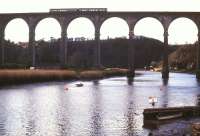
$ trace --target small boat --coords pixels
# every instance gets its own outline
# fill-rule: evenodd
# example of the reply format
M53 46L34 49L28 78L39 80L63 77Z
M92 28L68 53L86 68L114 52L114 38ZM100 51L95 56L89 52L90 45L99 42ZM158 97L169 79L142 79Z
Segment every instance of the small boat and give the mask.
M82 87L84 85L81 83L77 83L76 86L78 87Z
M163 116L156 116L157 120L168 120L182 117L184 115L182 113L178 113L178 114L169 115Z

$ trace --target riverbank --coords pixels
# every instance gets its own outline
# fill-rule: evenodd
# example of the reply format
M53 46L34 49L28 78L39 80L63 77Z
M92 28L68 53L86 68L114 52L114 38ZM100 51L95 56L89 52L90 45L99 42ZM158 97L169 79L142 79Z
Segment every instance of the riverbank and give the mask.
M16 69L12 70L0 70L0 85L2 86L16 84L32 83L37 82L55 81L72 80L86 80L99 79L107 77L116 76L126 76L128 71L127 69L113 68L106 68L108 69L96 70L58 70L60 69L54 70L39 69L31 70Z
M197 71L194 69L195 70L182 69L170 69L170 72L177 73L186 73L191 74L195 74L199 71ZM162 71L162 67L157 67L155 68L151 71L160 72Z
M190 119L181 119L174 121L170 123L160 125L158 129L155 129L150 131L153 136L161 136L159 135L170 136L175 135L182 136L186 135L190 136L194 134L193 130L192 129L192 124L195 124L200 122L200 118L192 118Z

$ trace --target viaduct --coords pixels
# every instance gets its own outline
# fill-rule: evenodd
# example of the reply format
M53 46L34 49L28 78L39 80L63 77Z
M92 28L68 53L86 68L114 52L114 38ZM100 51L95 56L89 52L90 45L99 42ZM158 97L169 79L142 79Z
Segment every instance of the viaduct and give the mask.
M198 29L198 37L197 62L196 69L200 69L200 40L200 12L120 12L116 11L114 12L110 12L105 8L80 8L78 9L52 9L48 12L38 13L12 13L0 14L0 46L1 46L0 50L2 55L1 56L0 64L4 64L4 44L5 28L8 23L12 20L16 18L20 18L24 20L27 24L29 28L29 50L31 65L35 67L35 29L38 23L43 19L51 17L55 19L59 22L61 29L61 39L59 57L60 55L60 62L61 66L67 64L67 34L66 30L71 21L79 17L85 17L91 20L94 25L95 29L95 40L96 44L95 51L95 63L96 67L101 67L100 45L100 29L103 22L109 18L114 17L118 17L125 20L127 22L129 29L129 38L130 40L134 38L134 27L138 21L146 17L151 17L157 19L162 25L164 29L164 48L163 61L162 78L169 78L168 55L168 29L171 22L176 19L181 17L185 17L192 20L196 25ZM131 72L130 75L134 75L135 68L134 67L134 47L130 46L129 53L129 68Z

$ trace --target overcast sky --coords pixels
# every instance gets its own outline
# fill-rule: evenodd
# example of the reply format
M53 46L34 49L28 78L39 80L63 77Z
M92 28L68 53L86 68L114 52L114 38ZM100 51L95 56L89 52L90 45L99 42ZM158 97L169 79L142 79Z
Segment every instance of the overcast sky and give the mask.
M113 11L117 10L128 11L200 11L200 0L0 0L1 5L0 6L0 12L43 12L47 11L51 8L91 8L95 7L102 8L108 8L108 10Z
M106 8L110 11L191 11L200 12L200 0L0 0L0 13L33 12L48 12L52 8ZM171 31L171 38L169 34L169 39L171 43L176 43L194 42L197 38L197 33L196 26L189 20L184 21L183 18ZM136 26L138 26L135 31L136 34L141 35L149 36L163 41L163 32L162 28L159 23L154 20L150 19L142 22ZM28 41L28 28L25 28L23 24L21 27L19 22L12 22L14 23L7 28L6 34L6 39L13 39L16 41L22 39L22 41ZM52 24L48 22L41 24L36 31L36 39L47 38L51 37L56 37L56 38L60 36L60 30L57 23L58 22L54 22L54 26L49 26ZM107 25L103 26L104 29L101 31L101 36L107 37L108 32L110 37L120 32L122 36L127 36L128 32L126 24L124 25L123 19L119 25L115 19L114 21ZM88 29L85 25L89 24L91 32L86 33L90 35L94 32L93 28L87 21L87 19L85 23L80 21L75 21L68 31L68 35L74 38L76 34L78 38L83 35L77 33L84 33L86 31L82 28ZM122 30L118 31L120 27ZM21 34L17 34L18 31ZM15 25L18 24L18 26Z

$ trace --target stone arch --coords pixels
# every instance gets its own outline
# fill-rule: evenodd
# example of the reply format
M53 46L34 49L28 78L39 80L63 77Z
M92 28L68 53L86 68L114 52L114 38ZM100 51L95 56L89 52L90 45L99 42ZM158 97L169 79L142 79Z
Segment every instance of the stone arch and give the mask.
M183 44L187 42L186 40L188 40L188 36L191 38L189 42L190 43L191 43L193 39L194 42L197 41L198 31L198 26L196 22L192 19L187 17L175 17L177 18L173 18L170 23L168 27L169 41L169 43L172 43ZM181 35L181 39L177 39L173 37L173 36L177 35L175 36L179 35L179 36ZM185 41L180 41L184 38L182 36L184 36ZM177 25L176 23L181 23L181 25ZM183 33L184 30L187 31L187 33ZM193 35L193 38L192 38L189 36ZM175 29L176 30L174 30L171 28L176 27L173 29ZM177 28L180 31L176 31ZM194 31L195 28L195 32L191 32ZM179 34L176 32L180 32ZM174 39L174 43L173 41ZM175 41L176 39L176 43ZM191 28L192 26L192 29ZM188 32L189 31L189 34Z
M45 35L45 32L40 30L44 29L50 31L50 33L48 35L50 36L49 39L47 37L43 39L48 40L52 39L51 38L51 37L56 38L56 39L61 37L61 34L62 28L60 24L59 20L53 17L45 17L47 18L43 18L37 21L37 23L35 25L35 39L37 40L41 39L41 35L45 36L43 35ZM44 22L46 24L47 22L51 22L51 24L44 26L43 25ZM38 33L38 31L40 35L39 36L37 35ZM56 29L52 29L53 26ZM40 26L40 25L42 25L41 29ZM51 27L51 29L48 28Z
M88 18L89 17L79 16L81 17L77 17L70 20L68 24L66 30L67 28L66 32L67 30L67 36L70 38L75 38L77 35L79 39L80 38L82 37L83 39L83 37L87 39L89 38L90 39L94 39L95 37L95 25L92 19ZM93 30L91 30L91 33L88 29L88 27L92 27ZM82 21L85 22L80 25L79 22L81 21L82 23ZM78 27L74 30L76 31L72 30L76 27L74 26ZM83 31L84 32L80 32L81 28ZM86 26L85 28L82 26ZM88 33L87 35L85 34Z
M26 49L28 46L27 42L29 41L29 26L25 19L23 18L17 17L15 18L10 18L6 21L4 23L4 27L3 31L4 37L2 37L6 40L10 40L8 41L2 41L3 43L1 50L1 54L2 64L4 63L8 63L23 64L27 62Z
M119 37L128 38L129 34L129 25L127 21L123 18L119 17L108 17L110 18L106 18L102 23L100 26L100 29L101 39L106 39L108 35L106 36L102 36L102 30L105 24L105 23L109 22L108 23L113 23L113 21L113 19L120 22L121 25L121 23L123 24L123 28L120 30L124 31L124 30L122 29L126 29L125 31L127 32L123 32L126 34L124 35L119 35L118 32L115 32L111 33L107 31L103 32L103 33L107 34L105 33L109 33L109 35L112 34L116 33L116 35L114 35L114 37ZM118 26L117 22L115 25L112 24L112 26L110 24L110 27L112 27L114 26L114 27ZM121 31L118 29L114 29L116 30L112 29L115 31ZM112 39L113 37L113 36L111 37ZM120 26L119 28L121 28ZM107 30L106 28L105 30Z
M140 25L146 25L145 23L149 21L150 21L151 25L152 28L152 24L154 28L157 27L155 28L160 27L158 28L159 30L157 31L160 31L161 28L161 32L157 32L156 31L156 35L155 32L153 33L150 31L146 31L144 28L142 31L143 31L142 33L144 34L137 34L140 35L153 38L158 39L162 41L163 41L164 27L162 23L158 18L152 17L144 17L139 19L136 21L136 22L132 31L134 32L134 35L138 35L135 33L141 33L138 31L141 31L141 30L137 30L138 24L139 26L141 22L142 24ZM149 27L148 25L147 27ZM139 29L141 29L140 27Z
M8 38L8 36L9 35L12 37L16 37L13 39L16 43L16 41L19 42L28 42L29 36L29 26L27 22L24 18L13 18L9 20L5 23L4 32L4 36L5 34L4 38L5 40L9 40L8 39L12 41L12 40ZM11 26L11 30L15 29L15 33L14 34L12 30L12 33L9 32L10 30L9 26L10 28ZM21 24L17 27L16 28L16 23L20 23ZM23 41L19 41L16 39L19 39ZM8 31L8 35L7 34L7 30ZM22 37L24 36L25 38ZM24 27L25 25L25 29ZM16 30L17 29L19 30ZM16 34L17 33L19 34Z

